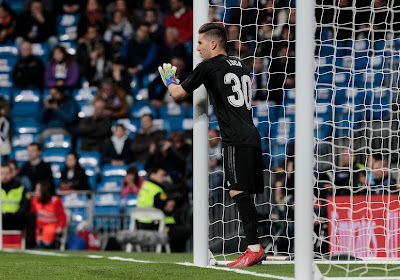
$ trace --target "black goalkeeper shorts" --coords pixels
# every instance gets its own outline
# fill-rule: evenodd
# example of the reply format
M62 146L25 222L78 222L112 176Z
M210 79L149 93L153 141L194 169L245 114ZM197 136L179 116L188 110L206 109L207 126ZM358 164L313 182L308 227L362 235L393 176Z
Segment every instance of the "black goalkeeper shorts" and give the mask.
M264 187L263 173L262 150L255 147L244 147L240 146L236 147L232 146L223 147L224 179L224 189L244 191L253 194L258 194L263 193Z

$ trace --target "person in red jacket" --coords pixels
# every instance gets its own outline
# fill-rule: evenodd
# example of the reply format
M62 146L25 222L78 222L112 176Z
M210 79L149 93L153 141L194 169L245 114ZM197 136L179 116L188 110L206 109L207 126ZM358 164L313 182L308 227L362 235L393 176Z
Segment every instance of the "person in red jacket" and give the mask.
M36 240L38 248L50 248L54 247L55 238L57 234L61 234L63 229L66 225L66 217L62 203L60 198L52 194L50 181L41 181L36 186L35 190L36 194L33 198L31 204L31 212L36 213Z
M184 0L170 0L170 8L172 13L167 15L164 22L164 28L175 27L178 31L178 39L183 43L191 40L193 36L193 10L184 6Z

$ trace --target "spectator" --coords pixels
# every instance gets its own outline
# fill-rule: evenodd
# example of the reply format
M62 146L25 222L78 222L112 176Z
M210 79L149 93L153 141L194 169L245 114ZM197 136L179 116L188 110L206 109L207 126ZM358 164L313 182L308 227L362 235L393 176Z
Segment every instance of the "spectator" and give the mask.
M102 155L102 159L104 164L118 165L124 165L128 164L133 161L132 153L130 148L131 146L131 142L127 135L127 132L123 124L117 124L114 131L110 141L105 144Z
M141 118L141 128L134 138L131 148L132 149L135 160L140 162L145 163L149 155L149 148L152 142L156 147L160 145L160 141L165 139L165 132L158 129L154 126L153 120L153 116L150 114L144 114Z
M223 176L222 165L223 161L222 154L222 144L220 135L216 129L211 128L208 133L209 143L208 151L209 157L208 163L210 176L210 190L214 190L222 185L223 181Z
M160 23L158 19L158 14L156 10L154 9L148 9L146 10L145 11L145 15L144 22L148 24L149 25L150 35L151 40L160 46L163 43L164 39L164 27Z
M124 59L120 58L122 57L118 57L113 60L111 67L111 69L107 74L107 78L112 79L112 80L116 86L122 89L128 94L131 92L131 77L127 71Z
M132 3L132 1L128 2L125 0L116 0L116 1L109 4L106 9L107 13L108 14L112 14L117 10L123 13L123 17L127 19L134 29L135 28L139 25L139 24L141 20L133 13L132 8L132 7L128 7L127 3L128 4L131 4L130 6L132 6Z
M175 27L178 31L178 37L180 42L187 42L191 40L193 36L193 12L191 8L185 7L184 0L170 0L170 8L172 13L168 14L165 19L164 24L164 28Z
M81 6L80 2L82 2L79 0L59 0L61 1L57 1L59 5L58 11L59 9L59 14L78 14L80 11Z
M164 61L169 61L174 57L179 57L185 60L186 65L189 61L189 57L187 53L186 48L183 43L180 42L178 38L178 30L174 28L170 27L165 30L165 41L162 45L161 44L159 49L160 51L161 60L159 64L164 63L166 62Z
M176 201L168 196L164 190L164 186L166 174L165 170L161 168L154 168L149 171L149 180L144 183L140 191L139 191L137 207L154 207L162 210L166 214L165 222L170 240L171 250L175 252L184 250L186 241L190 236L190 230L184 225L179 225L177 224L173 215L176 208ZM153 229L156 227L151 220L146 220L142 219L138 221L138 227L142 229Z
M136 35L123 46L121 54L122 57L127 60L128 72L132 75L137 75L141 70L141 73L148 72L154 64L157 53L157 47L155 43L150 39L149 34L149 27L146 23L141 23L138 27L136 31Z
M374 160L372 169L372 173L374 178L374 186L371 186L371 190L372 194L386 194L394 191L398 192L399 190L396 185L396 180L393 175L390 174L389 161L380 154L374 155Z
M122 184L122 188L121 197L125 198L129 195L138 195L139 192L145 180L143 177L138 175L138 171L136 167L135 166L131 166L127 168L127 173L123 180Z
M251 50L248 43L236 40L229 44L228 46L228 50L227 48L228 55L233 56L240 57L242 61L246 66L249 70L253 68L253 61L254 51Z
M141 22L145 22L146 12L148 10L152 10L156 11L157 15L158 23L162 25L163 27L164 23L164 15L162 11L161 12L160 7L156 2L158 1L154 0L143 0L142 7L140 8L136 8L134 12L139 20Z
M18 36L16 39L15 43L19 46L24 40L28 40L34 43L43 43L47 42L49 49L52 49L56 45L58 41L56 37L55 22L54 18L48 13L43 11L43 4L41 0L33 0L28 11L22 13L17 21L17 32Z
M49 90L50 95L48 98L44 98L43 103L39 112L39 120L44 126L44 130L39 136L39 140L42 144L46 138L54 134L61 134L73 137L77 134L76 127L78 116L79 108L77 103L72 97L68 96L64 93L64 89L59 87L51 87Z
M14 84L16 88L25 89L43 89L44 66L41 59L36 57L32 53L32 44L28 41L24 41L20 46L20 53L21 55L13 69L12 75L12 79Z
M39 143L35 143L35 142L28 145L28 153L29 161L24 164L21 169L20 173L21 181L26 182L25 186L28 190L33 191L37 183L44 180L48 180L52 185L53 189L52 190L53 195L56 192L54 187L52 171L49 164L41 160L42 151L42 147Z
M229 17L228 23L242 26L241 31L241 40L245 41L250 40L256 40L256 27L254 24L255 19L257 19L258 13L257 9L251 7L250 0L240 0L241 7L233 8Z
M95 26L88 26L85 35L78 40L78 44L76 56L76 60L78 64L79 71L81 75L86 76L91 63L92 57L97 57L97 53L96 47L98 46L101 41L100 36ZM95 52L96 54L91 54Z
M288 22L288 16L285 9L281 9L278 1L271 0L267 0L265 4L260 7L260 12L258 16L258 21L260 25L262 25L261 29L265 32L266 27L270 36L265 37L270 38L279 39L281 35L282 26ZM262 33L267 35L264 32Z
M60 184L60 191L69 191L73 190L76 191L80 191L91 190L88 182L88 178L84 169L80 165L78 161L78 156L70 151L66 158L66 166L62 169L61 173Z
M19 184L25 186L30 186L30 182L25 175L22 179L20 175L20 170L18 164L18 162L14 159L8 159L6 162L6 163L10 168L12 179Z
M20 230L25 229L26 225L26 216L30 209L30 196L26 189L15 180L13 180L10 167L6 164L1 164L1 179L2 187L1 191L2 209L2 218L3 230Z
M106 75L111 69L111 62L108 57L106 53L106 45L102 42L97 42L93 51L90 52L90 61L89 65L86 65L83 73L86 78L91 86L99 87Z
M112 19L104 35L104 40L111 45L111 51L114 56L119 56L122 48L123 42L130 39L133 34L133 28L132 26L126 17L124 17L124 12L117 10L113 14Z
M116 87L111 79L106 79L103 81L102 88L96 93L96 100L103 100L105 103L105 115L110 118L113 119L127 118L129 114L129 107L126 98L126 93L120 88Z
M335 25L336 23L337 29L336 36L337 40L345 40L352 39L353 33L353 26L354 22L348 19L353 19L353 9L351 8L352 4L351 1L347 0L339 0L338 3L339 11L336 15L336 19Z
M32 200L31 207L31 212L36 213L36 242L38 248L45 249L55 248L56 235L60 235L66 225L66 217L61 199L53 194L51 185L49 181L42 181L36 184L35 195Z
M270 64L269 70L268 89L269 93L267 99L281 105L283 94L283 89L294 86L295 61L294 54L290 52L286 45L282 45L279 50L276 57L272 57Z
M356 26L360 26L360 29L362 36L367 38L372 41L385 39L386 34L389 30L388 23L392 22L393 14L392 9L392 4L386 0L374 0L371 8L369 4L367 8L357 12L355 22Z
M80 120L78 127L79 133L81 137L81 142L80 151L101 151L106 141L110 138L111 134L111 128L112 124L111 119L105 116L105 102L102 100L96 100L94 104L94 111L92 116Z
M260 101L264 101L267 100L268 96L268 91L266 90L268 82L268 65L266 64L270 61L267 59L258 57L260 58L254 58L254 65L253 86L253 91L252 104L255 105L259 103Z
M79 73L78 66L76 62L72 60L71 56L66 52L65 48L61 46L54 47L54 49L50 59L46 67L45 72L45 85L48 87L62 86L68 88L75 88L78 86L79 78Z
M0 154L6 158L8 158L8 157L11 152L11 148L10 133L11 135L9 117L10 107L9 103L4 97L0 96Z
M352 149L348 148L344 148L341 153L341 161L340 166L335 170L334 179L334 186L336 186L336 193L333 195L349 195L353 191L357 191L358 185L359 174L364 168L364 166L358 163Z
M150 103L158 110L161 106L171 102L176 103L170 96L165 88L162 80L160 76L158 76L148 85ZM171 64L177 67L176 74L176 78L182 81L186 79L187 75L185 63L183 59L178 57L173 57L171 60ZM177 102L180 104L187 104L192 102L192 98L190 95L189 97Z
M0 7L0 43L5 43L13 39L14 39L15 35L16 25L16 18L15 14L12 10L8 4L1 4Z
M106 25L106 16L102 7L98 0L89 0L86 2L86 6L80 16L78 24L78 38L80 38L84 35L86 31L88 26L94 26L99 34L102 35L104 34Z
M185 175L186 165L186 159L190 152L191 146L187 142L183 134L179 132L173 132L170 137L170 141L161 141L159 145L156 145L154 142L150 144L149 149L149 157L147 161L145 167L147 171L157 166L160 167L166 171L172 179L173 183L178 185L182 184Z

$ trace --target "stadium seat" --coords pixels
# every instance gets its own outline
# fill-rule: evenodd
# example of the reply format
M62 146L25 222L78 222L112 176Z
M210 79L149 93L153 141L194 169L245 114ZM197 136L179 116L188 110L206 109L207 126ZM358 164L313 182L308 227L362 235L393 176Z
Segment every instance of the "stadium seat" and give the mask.
M81 102L78 102L79 111L78 113L78 117L80 118L84 118L88 117L93 116L94 110L94 106L91 104L89 104L85 101Z
M12 44L3 44L1 45L0 46L0 57L2 58L17 57L18 55L18 49L16 45Z
M348 87L350 84L350 79L351 75L350 71L346 71L348 72L339 72L335 73L333 77L334 77L334 81L336 86L343 87Z
M23 0L8 0L3 2L9 5L12 10L18 15L22 13L24 7L25 1Z
M87 195L85 194L79 194L75 192L67 195L62 195L61 198L63 202L63 206L71 211L72 215L72 227L76 227L79 223L89 218L89 211L93 211L94 210L89 210L91 204Z
M259 131L261 137L268 137L270 134L271 123L269 118L267 117L253 117L253 121L255 125Z
M98 175L100 171L100 169L95 167L90 166L86 166L84 167L83 167L88 178L88 182L91 190L94 191L96 190L96 187Z
M11 77L11 73L0 73L0 88L9 88L13 87L13 83Z
M37 121L34 119L29 118L31 119L13 119L12 122L13 132L17 134L36 134L40 133L42 129L42 125Z
M0 88L0 96L4 98L6 100L10 102L11 98L13 92L11 88Z
M125 206L124 210L125 214L130 214L132 210L136 208L137 206L137 196L135 195L128 195L125 199Z
M354 43L354 50L355 56L356 58L363 57L368 57L369 51L371 48L371 44L372 44L369 40L365 39L360 39L362 40L356 40Z
M291 104L295 104L296 93L294 88L292 89L285 89L284 91L283 100L283 104L286 105Z
M13 118L18 117L22 117L33 118L37 116L39 110L40 102L40 94L38 90L19 90L15 92L13 99L13 105L11 111L11 115Z
M371 119L382 120L388 119L390 115L391 93L389 89L387 88L376 88L372 90L371 89L372 101L368 110L367 111L366 118L367 120Z
M70 152L72 148L72 138L63 134L53 134L45 139L44 142L44 151L51 150L56 151L60 151L61 153L66 152Z
M146 114L150 114L154 117L152 118L157 118L157 112L155 108L153 106L149 105L136 104L132 106L130 110L130 115L131 119L135 120L136 119L140 119L142 115Z
M83 152L79 152L78 157L79 155L79 163L83 168L90 167L99 168L101 164L101 157L100 152L94 151L87 151Z
M69 151L65 151L47 149L43 151L42 157L43 161L49 163L53 174L54 182L56 186L59 186L59 180L61 177L61 170L64 168L65 164L66 156L68 152Z
M125 175L126 175L127 165L113 166L115 165L106 164L102 166L101 179L103 181L115 181L122 180Z
M122 180L116 180L114 181L104 181L100 182L97 186L97 192L100 193L121 193L122 187Z
M95 197L95 214L119 214L120 212L120 204L121 198L120 194L114 193L106 193L102 194L96 194Z
M33 43L32 45L32 49L33 55L40 57L45 65L48 63L49 51L46 43Z
M185 117L185 108L182 106L176 103L171 103L167 105L165 105L160 107L159 113L159 117L162 118L168 118L175 117L179 119L180 118L181 119Z
M333 56L329 56L325 57L317 57L315 62L316 64L316 73L320 74L324 74L329 72L333 73Z
M76 41L63 41L58 44L66 49L67 53L73 56L76 54L77 50L77 45Z
M79 15L67 14L62 14L57 17L57 32L59 37L58 37L60 41L74 40L77 39L77 28L79 17Z
M78 102L86 101L89 102L94 102L97 90L99 90L95 87L92 87L88 88L83 88L74 90L73 93L74 99Z
M132 120L132 121L129 119L119 119L114 122L112 130L116 124L123 124L126 129L128 130L129 134L128 136L133 138L138 132L140 130L141 124L139 119Z
M271 145L270 143L271 148L270 153L271 168L276 167L286 158L288 150L287 149L290 142L288 139L271 139Z
M12 72L13 69L17 61L17 57L15 57L13 56L4 58L0 56L0 72L4 72L7 73Z
M315 91L315 98L317 103L330 103L332 100L333 92L331 88L317 88Z
M20 167L26 162L29 160L27 148L25 147L15 147L17 148L13 148L9 157L14 159L18 162L18 166Z
M27 147L30 143L38 141L37 136L36 134L17 134L13 135L11 142L12 147L15 148Z
M315 123L314 136L317 140L318 141L326 141L327 137L328 137L331 135L332 127L331 115L330 118L329 118L325 116L321 117L321 116L315 118Z

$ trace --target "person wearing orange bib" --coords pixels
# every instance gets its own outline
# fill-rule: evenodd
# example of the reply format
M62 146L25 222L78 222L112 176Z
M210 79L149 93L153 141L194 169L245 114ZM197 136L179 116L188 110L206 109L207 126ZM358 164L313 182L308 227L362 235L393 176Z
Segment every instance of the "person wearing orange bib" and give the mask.
M31 212L36 213L36 237L37 247L42 248L53 248L55 239L57 234L61 234L63 229L66 225L66 217L62 203L60 198L52 194L50 181L42 181L36 185L36 196L33 197L31 205Z

